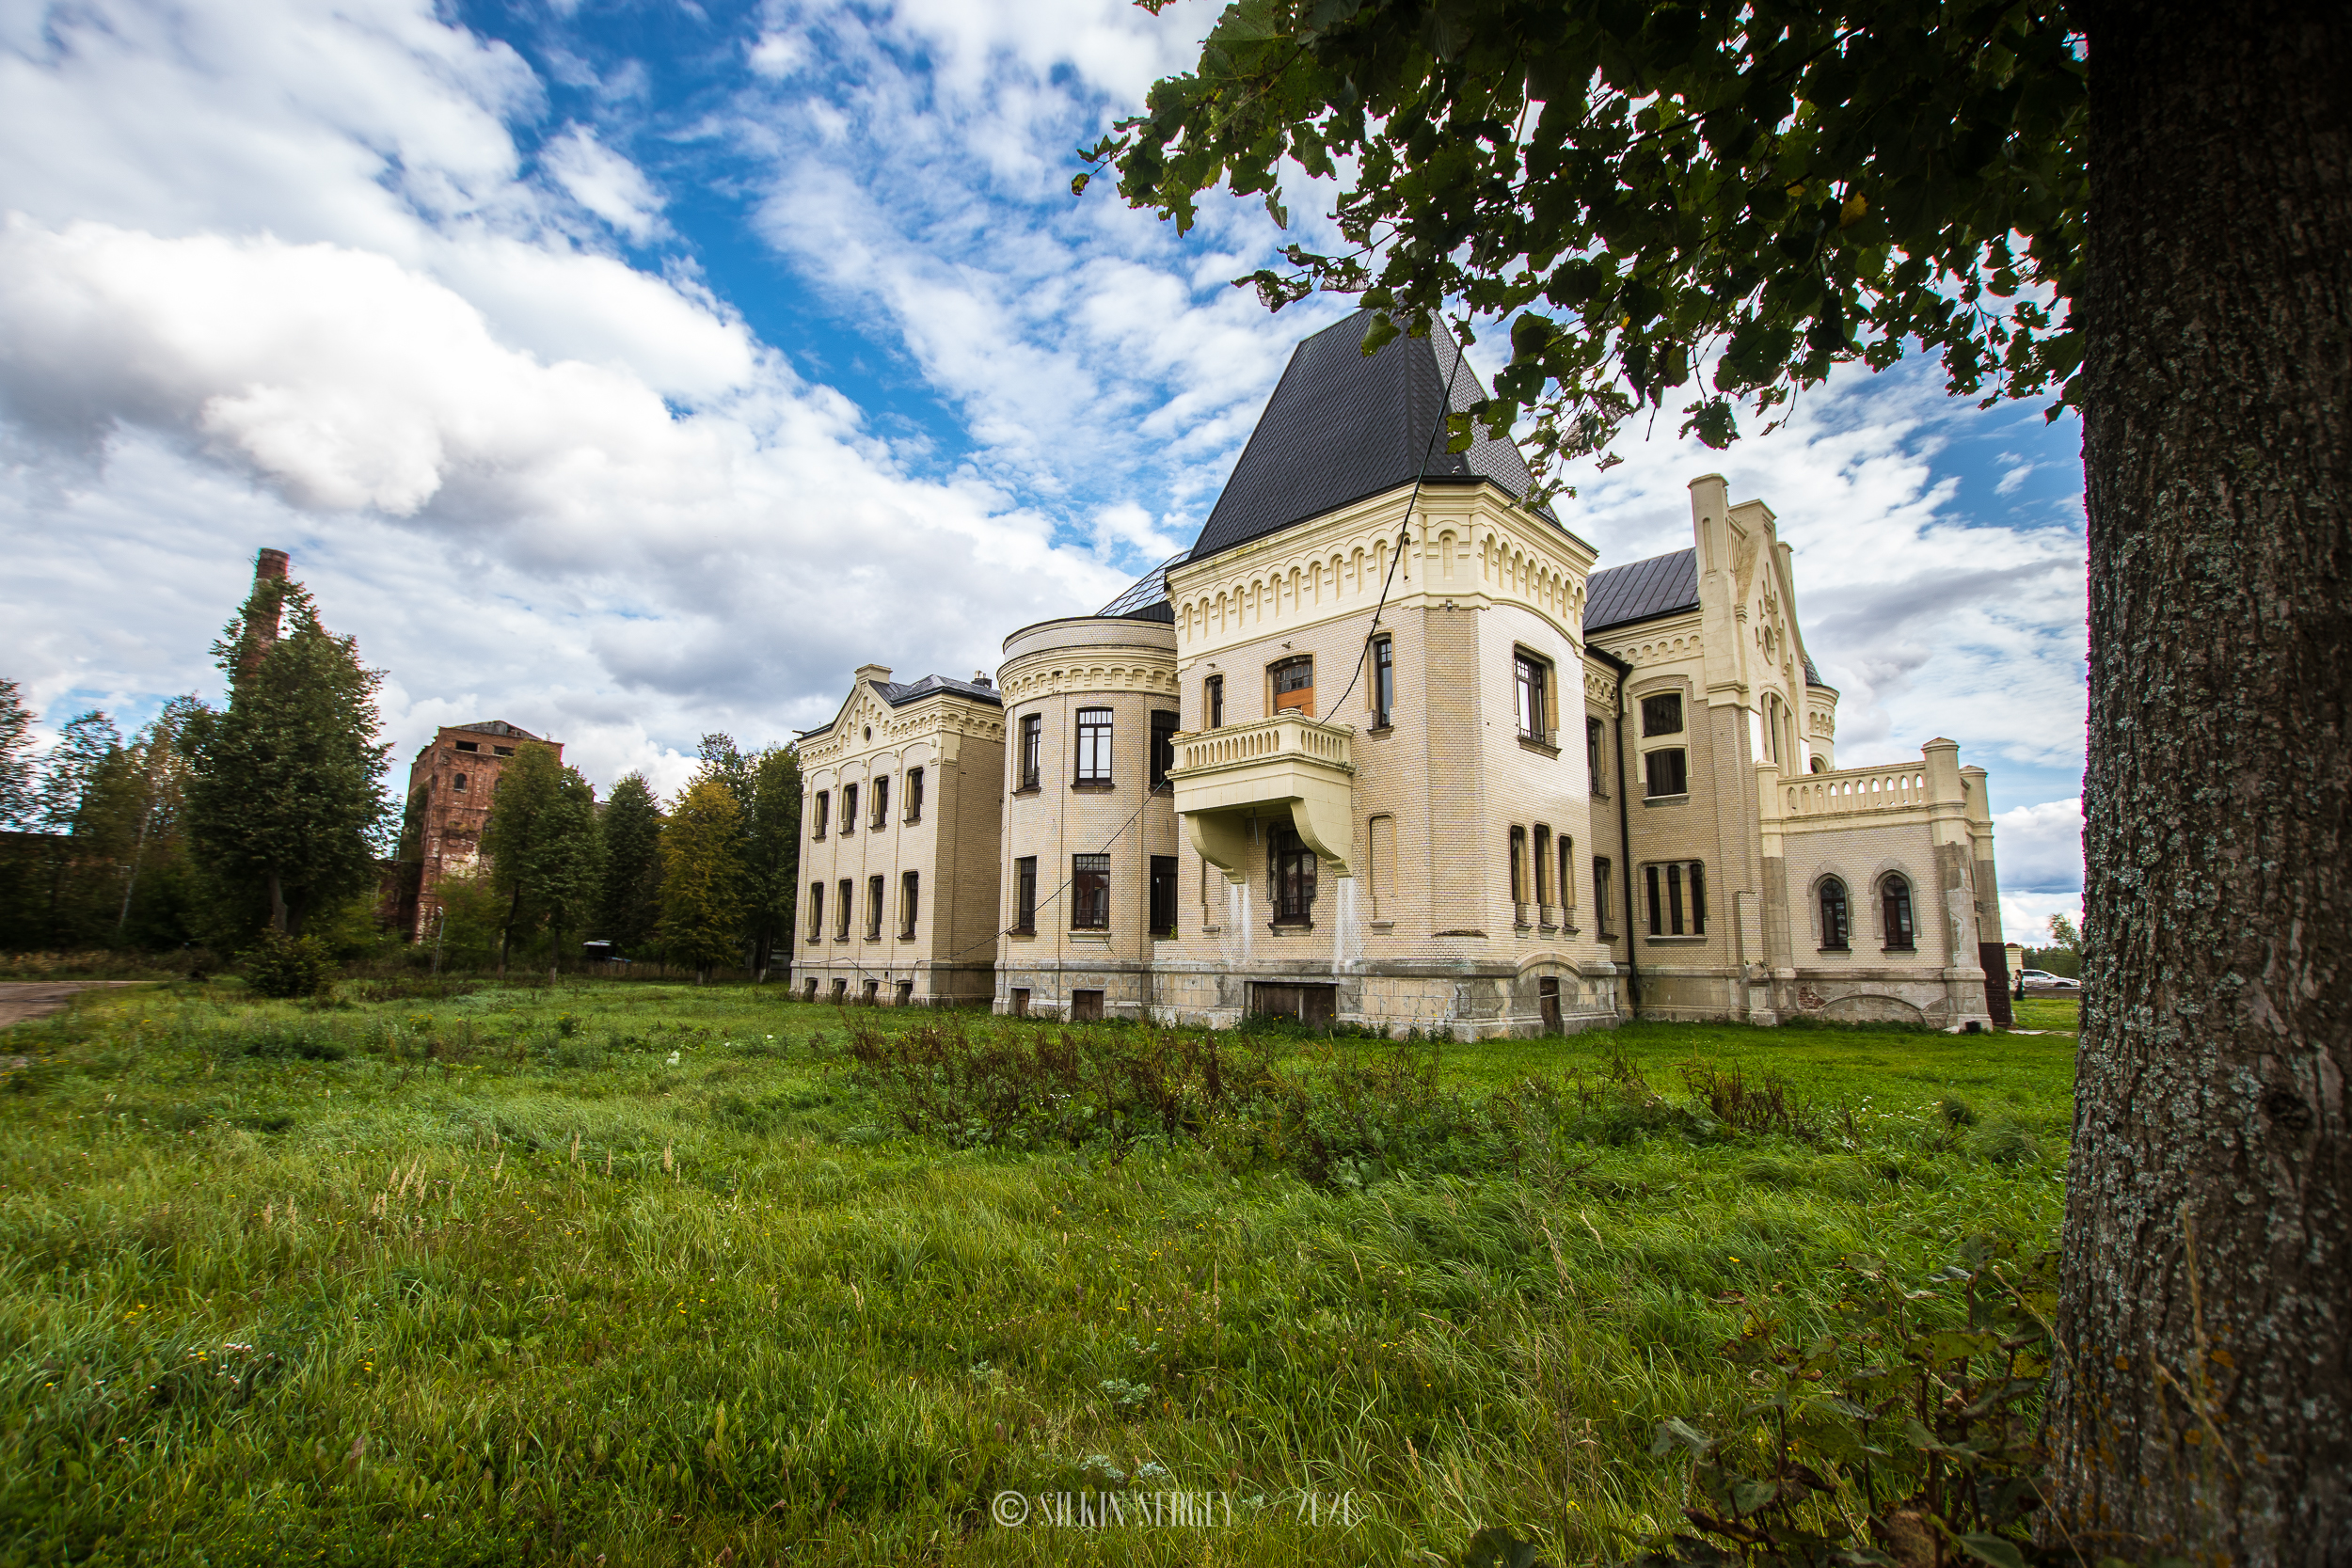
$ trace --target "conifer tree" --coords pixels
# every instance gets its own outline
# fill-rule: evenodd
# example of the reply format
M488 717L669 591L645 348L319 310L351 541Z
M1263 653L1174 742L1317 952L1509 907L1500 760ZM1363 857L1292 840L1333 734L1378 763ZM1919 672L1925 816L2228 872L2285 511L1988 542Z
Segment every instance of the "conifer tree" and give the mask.
M777 941L794 929L803 781L796 751L789 746L767 748L759 753L752 768L750 826L745 837L748 892L747 923L753 942L755 978L764 981L772 963ZM785 968L790 967L788 941Z
M287 579L262 579L212 651L230 684L228 708L192 713L183 735L190 767L186 795L190 852L230 906L225 924L240 938L262 924L283 936L298 937L310 915L370 888L377 880L376 849L386 805L382 785L390 746L378 743L376 697L383 674L360 664L354 639L327 631L307 589Z
M602 815L604 859L596 917L599 932L625 956L642 957L656 941L660 923L661 867L660 846L662 817L659 802L642 773L632 771L615 782Z
M706 982L712 967L736 956L742 926L746 879L741 847L741 815L733 793L717 778L706 778L689 787L672 810L661 833L662 888L661 939L670 957L695 969L698 983Z

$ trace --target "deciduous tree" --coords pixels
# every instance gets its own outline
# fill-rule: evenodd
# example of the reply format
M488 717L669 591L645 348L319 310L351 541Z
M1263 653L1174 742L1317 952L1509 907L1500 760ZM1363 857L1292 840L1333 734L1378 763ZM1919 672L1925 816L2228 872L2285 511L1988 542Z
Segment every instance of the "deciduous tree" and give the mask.
M771 747L760 752L754 766L750 827L745 838L748 893L747 923L753 943L755 978L764 981L772 963L778 938L787 939L786 968L789 962L788 937L793 928L798 876L798 854L803 781L796 751L789 747Z
M2052 1524L2106 1551L2184 1550L2247 1564L2342 1562L2352 1524L2352 886L2347 490L2352 488L2352 6L2032 0L1246 0L1226 9L1191 73L1164 83L1091 155L1117 167L1123 195L1186 226L1204 189L1262 196L1279 220L1284 171L1344 179L1335 212L1346 247L1246 278L1276 308L1318 287L1355 293L1409 332L1452 308L1507 325L1512 355L1491 399L1453 422L1453 446L1532 413L1538 467L1605 450L1629 415L1673 406L1699 439L1720 446L1845 361L1884 367L1914 346L1938 356L1955 394L2069 404L2083 415L2090 604L2086 1007L2067 1216Z
M706 778L689 787L670 812L661 835L662 884L661 937L669 957L696 970L698 982L706 981L712 967L730 960L739 954L745 895L745 877L741 849L741 815L731 790L717 778Z
M552 746L525 740L503 769L481 842L493 883L505 895L506 911L501 929L498 972L502 977L516 933L547 927L551 934L550 978L557 973L564 931L577 931L598 890L601 851L592 788L576 769L561 763Z

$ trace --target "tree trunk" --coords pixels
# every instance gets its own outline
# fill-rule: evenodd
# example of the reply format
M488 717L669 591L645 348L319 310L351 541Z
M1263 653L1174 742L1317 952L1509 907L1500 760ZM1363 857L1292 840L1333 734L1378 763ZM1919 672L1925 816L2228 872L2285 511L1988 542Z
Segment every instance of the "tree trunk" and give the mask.
M272 870L267 876L267 890L270 905L272 928L281 935L289 935L289 921L287 901L284 897L281 878L276 870Z
M2346 489L2352 476L2352 145L2343 73L2352 57L2352 7L2204 4L2081 5L2092 65L2085 425L2090 631L2084 1016L2058 1330L2067 1352L2053 1387L2054 1544L2062 1523L2085 1547L2138 1560L2153 1548L2242 1565L2352 1563L2352 1164L2345 1090L2352 1074L2352 855L2345 695L2352 659Z
M510 903L510 912L502 927L496 976L501 982L505 976L513 928L519 917L520 885L516 882Z

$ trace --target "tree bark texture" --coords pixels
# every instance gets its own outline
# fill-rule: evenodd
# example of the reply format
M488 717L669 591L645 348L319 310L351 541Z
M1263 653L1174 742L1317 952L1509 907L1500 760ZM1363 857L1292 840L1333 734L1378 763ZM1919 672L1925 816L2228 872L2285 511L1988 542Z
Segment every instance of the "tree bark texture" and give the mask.
M2051 1403L2055 1491L2049 1539L2139 1560L2153 1549L2233 1564L2352 1564L2352 1150L2345 1085L2352 1060L2352 899L2345 695L2352 661L2346 496L2352 427L2351 6L2205 4L2082 4L2091 71L2085 447L2090 591L2086 996L2066 1219L2060 1363Z

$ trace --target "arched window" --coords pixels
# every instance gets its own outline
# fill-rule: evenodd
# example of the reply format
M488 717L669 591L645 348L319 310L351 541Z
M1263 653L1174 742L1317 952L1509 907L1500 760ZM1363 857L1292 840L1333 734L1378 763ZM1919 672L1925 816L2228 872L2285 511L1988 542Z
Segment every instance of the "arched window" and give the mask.
M1850 947L1851 922L1848 894L1845 883L1832 876L1823 879L1820 885L1820 946L1825 949L1844 950Z
M1899 874L1889 874L1882 881L1881 892L1884 944L1888 950L1913 950L1915 945L1912 892L1908 879Z

